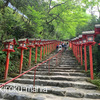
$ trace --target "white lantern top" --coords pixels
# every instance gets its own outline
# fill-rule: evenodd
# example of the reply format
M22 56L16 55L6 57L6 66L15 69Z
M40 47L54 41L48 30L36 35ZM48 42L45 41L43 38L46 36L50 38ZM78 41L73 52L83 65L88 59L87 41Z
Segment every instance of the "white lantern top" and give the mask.
M80 37L76 37L76 40L80 39L78 38Z
M96 28L100 28L100 24L96 24L95 26Z
M40 39L35 39L36 41L40 41Z
M79 38L82 38L82 35L79 35Z
M95 34L95 31L83 31L82 34L85 35L90 35Z
M31 41L34 41L36 39L33 38L31 38L27 40Z
M27 38L23 38L25 39L19 39L18 42L22 42L27 40Z
M14 39L10 39L3 41L3 43L9 42L13 42Z

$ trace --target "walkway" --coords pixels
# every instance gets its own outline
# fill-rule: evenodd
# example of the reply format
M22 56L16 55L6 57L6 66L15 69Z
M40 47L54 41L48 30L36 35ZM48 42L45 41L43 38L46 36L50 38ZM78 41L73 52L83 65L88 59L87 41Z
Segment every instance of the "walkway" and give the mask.
M4 98L0 100L96 100L100 100L100 91L98 91L96 86L88 82L87 83L88 78L82 71L80 68L80 67L76 61L76 60L72 55L71 51L67 51L66 54L64 51L62 55L61 61L59 60L60 63L56 66L55 61L56 63L56 58L53 58L53 59L50 64L50 72L48 75L48 64L46 63L37 68L36 74L35 89L33 89L33 81L34 71L30 71L29 73L24 75L20 78L16 79L13 83L10 83L0 90L0 98ZM38 93L33 93L32 91L36 92ZM6 88L7 86L7 89L4 89ZM12 90L12 91L10 90L11 88Z

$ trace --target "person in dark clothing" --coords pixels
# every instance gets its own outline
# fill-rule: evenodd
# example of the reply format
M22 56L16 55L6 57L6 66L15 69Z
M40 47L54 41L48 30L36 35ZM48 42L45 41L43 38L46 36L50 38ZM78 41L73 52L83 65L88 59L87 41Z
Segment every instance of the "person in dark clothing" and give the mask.
M62 43L62 47L64 48L64 43Z

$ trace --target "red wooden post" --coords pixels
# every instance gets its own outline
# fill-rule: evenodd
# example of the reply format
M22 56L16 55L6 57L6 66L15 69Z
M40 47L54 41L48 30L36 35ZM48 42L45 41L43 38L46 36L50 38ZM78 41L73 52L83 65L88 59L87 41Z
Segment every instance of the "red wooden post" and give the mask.
M75 46L75 58L77 56L76 53L76 43Z
M42 60L42 45L40 48L40 60Z
M48 55L49 53L49 43L48 45Z
M76 57L78 61L78 48L76 44Z
M74 54L75 56L75 44L74 43L73 48L74 52L73 50Z
M50 51L49 49L50 41L48 41L48 55Z
M80 45L79 48L79 64L81 59L80 58Z
M47 54L47 43L46 45L46 56Z
M85 64L85 71L87 71L87 54L86 49L86 45L84 45L84 58L85 62L84 60Z
M74 46L72 42L72 50L74 54Z
M35 63L37 63L37 53L38 47L36 45L35 52Z
M39 39L35 39L35 48L36 46L35 51L35 63L37 63L37 59L38 47L40 47L40 44L41 40Z
M7 54L6 60L5 73L4 78L6 81L8 73L9 63L10 51L8 51Z
M81 53L81 67L83 64L83 59L82 50L82 46L80 46L81 51L80 49Z
M23 58L23 49L21 49L21 54L20 63L20 67L19 72L21 75L22 70Z
M92 51L92 45L89 45L89 49L90 61L90 72L91 78L93 81L93 64Z
M43 47L43 55L45 58L45 44Z
M32 47L30 47L29 52L29 67L31 64L31 55Z
M78 64L79 62L79 44L78 46Z
M80 55L79 60L80 58L81 67L83 65L83 61L82 48L82 35L79 35L79 41L80 51Z
M49 53L51 53L51 42L49 45Z

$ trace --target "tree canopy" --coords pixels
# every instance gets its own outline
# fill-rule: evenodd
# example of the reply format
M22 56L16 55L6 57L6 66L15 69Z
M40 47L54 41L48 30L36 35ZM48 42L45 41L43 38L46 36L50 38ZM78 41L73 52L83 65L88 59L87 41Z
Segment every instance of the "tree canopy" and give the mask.
M82 31L78 30L82 27L83 27L89 23L92 19L94 15L93 14L92 10L94 6L97 6L98 8L98 12L100 12L99 8L98 6L100 5L99 0L57 0L57 2L53 0L0 0L0 40L2 41L6 38L17 38L15 39L26 37L53 39L64 39L73 37L81 33L77 33ZM87 14L86 12L88 8L91 8L91 14ZM10 6L12 5L13 7Z

